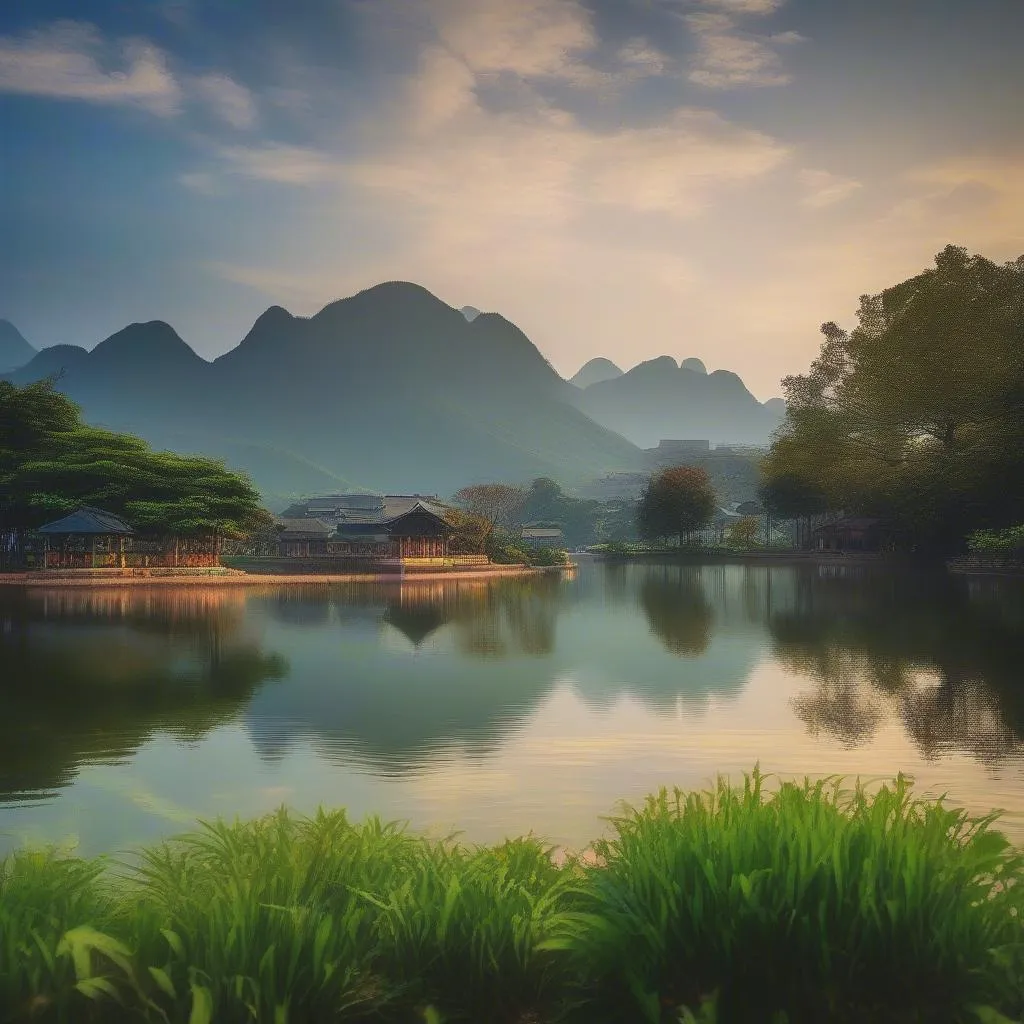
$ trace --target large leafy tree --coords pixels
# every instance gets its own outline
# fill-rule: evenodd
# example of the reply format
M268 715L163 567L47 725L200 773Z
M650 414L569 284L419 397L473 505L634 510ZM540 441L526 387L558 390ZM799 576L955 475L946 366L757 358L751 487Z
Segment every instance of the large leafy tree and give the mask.
M270 517L260 506L259 496L245 476L229 471L221 462L207 458L152 451L140 438L83 425L78 408L58 393L50 380L19 388L0 381L0 532L17 536L86 503L125 516L143 533L183 536L240 536L262 526Z
M454 503L463 511L479 522L482 533L480 540L482 545L486 546L497 527L513 525L523 505L526 493L522 488L503 483L486 483L464 487L453 496Z
M716 498L707 472L700 467L678 466L664 470L652 478L641 497L638 509L638 525L641 535L649 539L678 535L681 545L687 535L707 525L714 513Z
M888 516L900 530L909 546L942 552L957 547L971 528L1002 525L1024 519L1024 275L1024 257L1003 266L950 245L936 257L934 267L879 294L861 297L857 327L848 332L829 322L821 327L825 342L807 374L786 378L787 420L764 465L767 482L796 478L810 494L817 491L830 508Z

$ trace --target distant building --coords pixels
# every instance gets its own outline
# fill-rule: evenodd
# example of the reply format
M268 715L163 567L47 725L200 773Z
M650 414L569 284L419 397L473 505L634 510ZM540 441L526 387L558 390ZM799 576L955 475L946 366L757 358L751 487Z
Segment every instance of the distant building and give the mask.
M564 542L564 536L562 528L537 526L524 526L521 532L521 537L523 541L531 546L546 547L561 547Z
M285 556L303 556L328 555L341 558L406 559L434 559L447 557L449 542L454 531L445 518L445 509L434 496L350 494L311 498L294 504L284 511L278 522L286 525L281 535L279 553Z

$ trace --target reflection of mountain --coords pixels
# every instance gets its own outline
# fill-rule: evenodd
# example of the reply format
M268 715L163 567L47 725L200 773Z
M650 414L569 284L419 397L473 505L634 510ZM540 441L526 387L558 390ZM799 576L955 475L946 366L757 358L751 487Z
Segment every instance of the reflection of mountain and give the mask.
M208 588L177 588L148 592L112 590L0 595L0 798L22 799L68 784L82 764L115 762L131 755L158 730L188 740L198 739L214 727L232 719L263 681L283 677L287 668L280 657L264 654L255 643L240 636L241 608L238 592Z
M254 741L263 756L277 756L300 738L308 737L325 756L349 760L353 752L369 760L377 770L404 770L426 763L434 753L456 744L476 752L490 749L525 718L553 685L554 621L563 592L562 580L555 578L406 583L292 592L288 603L278 596L253 602L290 632L306 607L320 621L326 616L330 627L294 635L302 640L291 659L296 668L287 688L261 693L247 715Z
M975 582L944 576L868 572L855 576L824 578L802 574L795 601L788 611L771 616L770 625L777 657L789 668L816 680L817 690L796 700L796 710L812 730L821 729L854 745L870 737L886 713L896 714L923 753L931 757L953 748L987 761L1024 748L1024 696L1020 668L1024 660L1024 589L1014 580Z

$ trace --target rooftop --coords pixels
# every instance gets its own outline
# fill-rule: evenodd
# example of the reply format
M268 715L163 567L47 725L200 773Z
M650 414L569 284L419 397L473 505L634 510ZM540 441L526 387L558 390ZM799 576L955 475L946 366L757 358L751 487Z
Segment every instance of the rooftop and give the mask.
M62 518L46 524L39 528L38 532L53 535L129 535L135 532L132 526L116 515L90 506L81 506L73 512Z

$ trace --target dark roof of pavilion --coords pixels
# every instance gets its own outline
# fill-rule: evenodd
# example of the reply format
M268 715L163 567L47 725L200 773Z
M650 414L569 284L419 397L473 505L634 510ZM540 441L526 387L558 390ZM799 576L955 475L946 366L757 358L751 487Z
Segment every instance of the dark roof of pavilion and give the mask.
M292 505L281 514L286 518L322 517L334 519L339 525L364 526L383 526L411 512L418 507L440 519L444 518L444 509L432 496L414 495L380 495L355 494L327 496L308 499Z
M38 532L55 535L127 535L135 532L132 526L116 515L88 506L81 506L69 515L40 527Z

